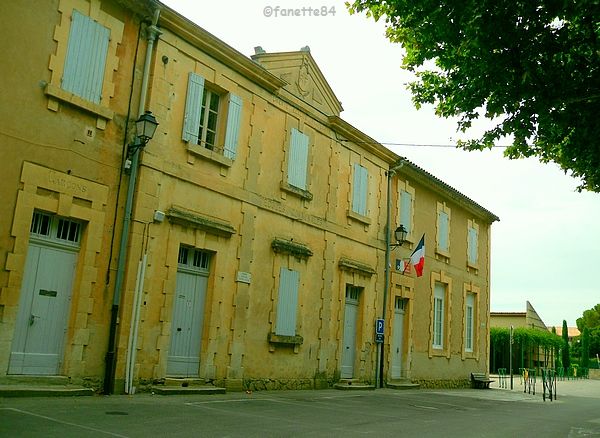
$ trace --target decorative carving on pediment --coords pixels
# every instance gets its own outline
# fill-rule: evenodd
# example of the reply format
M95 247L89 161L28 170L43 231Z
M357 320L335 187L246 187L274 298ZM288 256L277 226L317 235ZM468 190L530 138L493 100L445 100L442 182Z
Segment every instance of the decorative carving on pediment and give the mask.
M299 70L298 78L296 84L299 92L303 97L307 97L310 93L311 89L313 85L309 72L307 58L304 57L301 66Z

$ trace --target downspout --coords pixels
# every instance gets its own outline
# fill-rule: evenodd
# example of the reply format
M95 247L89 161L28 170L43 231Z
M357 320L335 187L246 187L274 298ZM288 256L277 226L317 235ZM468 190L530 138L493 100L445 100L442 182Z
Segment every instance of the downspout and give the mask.
M383 293L383 301L381 317L385 322L386 318L386 312L387 298L389 290L390 278L390 266L391 250L390 246L391 240L391 194L392 178L399 169L403 167L404 163L402 159L398 164L390 169L387 173L387 196L386 215L385 238L385 279ZM384 388L384 359L385 340L380 344L379 371L379 384L380 388ZM389 340L390 335L386 336Z
M115 288L111 310L111 318L109 330L109 338L104 380L104 394L112 394L114 390L116 362L117 333L118 317L125 271L129 233L137 175L139 163L139 148L133 153L129 180L128 183L124 217L121 235L115 283ZM161 32L157 26L160 13L160 9L155 9L152 23L147 29L147 48L144 64L138 111L138 117L144 114L154 41Z

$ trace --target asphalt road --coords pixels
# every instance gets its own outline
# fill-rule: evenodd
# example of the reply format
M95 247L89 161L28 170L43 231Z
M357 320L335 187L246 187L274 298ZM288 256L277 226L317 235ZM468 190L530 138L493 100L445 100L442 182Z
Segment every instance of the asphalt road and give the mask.
M163 396L144 394L129 396L50 398L0 398L0 437L288 437L292 436L313 437L395 436L460 437L600 437L600 381L587 380L579 383L581 390L569 392L559 381L558 400L543 402L540 387L536 395L524 394L518 384L513 391L494 388L487 390L417 390L401 391L386 389L371 391L343 391L335 390L238 393L204 396Z

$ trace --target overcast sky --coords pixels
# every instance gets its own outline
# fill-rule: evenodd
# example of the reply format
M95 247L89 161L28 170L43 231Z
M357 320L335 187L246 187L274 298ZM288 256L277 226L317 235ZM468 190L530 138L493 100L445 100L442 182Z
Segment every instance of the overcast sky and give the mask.
M294 51L307 45L329 84L344 108L341 117L367 134L436 176L500 217L492 228L491 311L525 311L528 299L548 326L561 325L564 318L571 327L582 313L600 302L600 282L598 278L600 243L600 194L575 192L578 181L563 173L556 165L540 163L534 159L512 161L502 157L502 149L480 152L466 152L451 148L386 145L390 143L411 144L452 144L459 138L454 121L437 118L431 108L415 109L405 85L412 77L400 69L402 49L385 38L383 25L361 15L350 16L341 0L265 0L202 2L195 0L162 0L168 5L246 56L252 56L256 45L269 52ZM282 9L306 8L300 17L283 16ZM314 9L319 9L320 16L315 16Z

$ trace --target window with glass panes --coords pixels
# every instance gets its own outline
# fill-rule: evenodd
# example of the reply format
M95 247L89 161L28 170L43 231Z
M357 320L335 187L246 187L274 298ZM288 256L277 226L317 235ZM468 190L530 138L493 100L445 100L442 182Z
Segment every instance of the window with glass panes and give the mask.
M433 340L432 344L434 348L441 349L443 348L444 324L444 313L445 301L446 285L436 281L434 289L433 314Z
M466 294L465 313L465 351L469 352L473 352L473 345L474 323L474 294L470 293Z
M216 147L218 118L220 101L220 96L206 87L204 90L201 110L199 131L198 134L198 143L208 149L212 150Z

